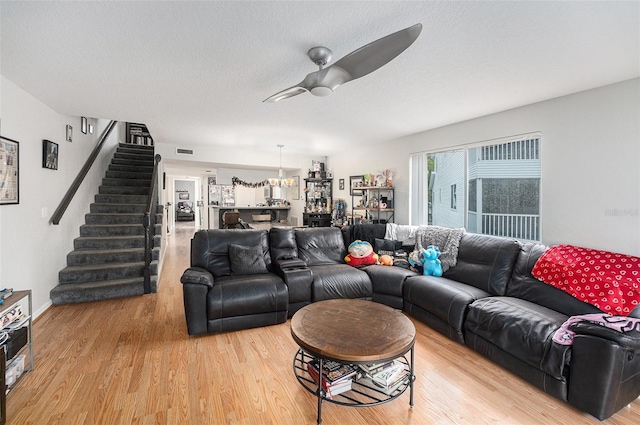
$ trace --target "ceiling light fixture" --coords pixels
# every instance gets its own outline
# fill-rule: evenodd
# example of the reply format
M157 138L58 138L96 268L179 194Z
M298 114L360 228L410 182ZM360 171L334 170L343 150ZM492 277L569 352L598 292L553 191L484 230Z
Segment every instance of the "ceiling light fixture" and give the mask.
M281 154L283 145L281 144L276 145L280 148L280 162L279 167L278 178L272 178L268 179L269 185L272 186L276 186L283 187L281 186L290 187L293 183L293 179L289 178L283 178L283 171L281 165Z

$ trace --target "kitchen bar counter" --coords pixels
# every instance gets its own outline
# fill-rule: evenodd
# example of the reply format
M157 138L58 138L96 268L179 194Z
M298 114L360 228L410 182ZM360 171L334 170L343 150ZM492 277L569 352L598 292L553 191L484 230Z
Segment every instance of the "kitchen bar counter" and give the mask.
M233 207L227 206L222 207L210 205L209 208L209 228L223 228L222 217L225 212L230 211L236 211L240 213L240 219L245 222L249 223L253 223L253 215L270 214L271 218L270 222L274 223L278 223L282 220L287 220L290 206L253 206L241 207L237 206Z

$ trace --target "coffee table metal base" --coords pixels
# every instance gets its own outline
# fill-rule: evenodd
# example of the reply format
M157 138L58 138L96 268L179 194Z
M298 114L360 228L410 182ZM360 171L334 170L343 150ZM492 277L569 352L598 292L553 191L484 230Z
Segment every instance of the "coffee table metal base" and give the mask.
M298 350L293 361L293 367L294 373L297 379L304 388L311 393L316 395L318 400L317 417L317 424L322 425L322 402L325 401L339 405L355 407L365 407L374 406L392 401L402 395L408 388L410 395L409 403L412 408L414 403L413 386L415 379L413 366L414 362L414 347L410 348L410 362L404 356L397 358L405 364L405 370L409 372L407 379L396 389L390 394L388 394L376 386L355 380L352 384L352 389L343 393L337 395L332 398L328 398L320 383L315 381L307 372L307 363L315 357L307 353L302 349ZM318 357L319 363L319 367L322 368L323 359Z

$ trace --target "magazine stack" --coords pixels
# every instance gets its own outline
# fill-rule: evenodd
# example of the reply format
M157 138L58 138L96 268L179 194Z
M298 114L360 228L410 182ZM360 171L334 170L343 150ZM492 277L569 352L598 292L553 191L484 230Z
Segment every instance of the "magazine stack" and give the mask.
M388 362L372 364L359 365L365 375L357 381L371 388L375 388L388 395L392 395L409 378L410 372L405 369L405 364L396 359Z
M333 399L333 397L344 392L349 391L352 387L352 381L358 372L358 369L352 365L340 363L328 360L323 361L322 387L325 392L326 398ZM317 384L319 375L319 363L318 359L314 359L307 363L307 370L309 374Z

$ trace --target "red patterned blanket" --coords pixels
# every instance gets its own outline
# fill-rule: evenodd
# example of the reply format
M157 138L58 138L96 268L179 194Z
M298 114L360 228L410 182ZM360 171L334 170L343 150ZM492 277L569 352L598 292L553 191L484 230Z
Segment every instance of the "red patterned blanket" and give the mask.
M532 275L543 282L566 292L578 299L593 305L605 312L614 315L627 316L640 302L640 258L627 255L578 247L570 245L556 245L547 249L532 268Z

